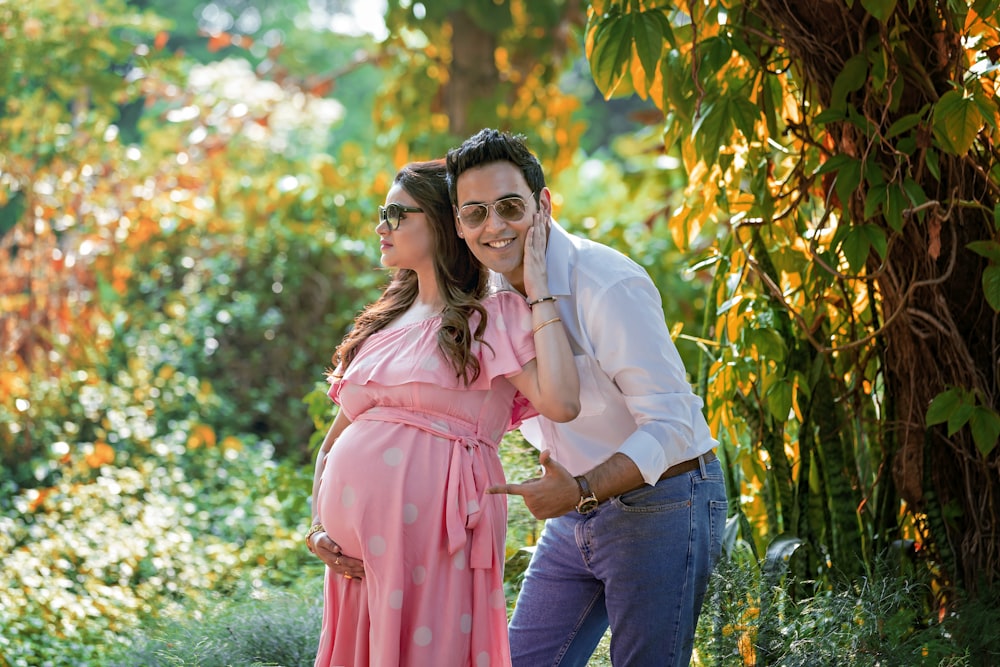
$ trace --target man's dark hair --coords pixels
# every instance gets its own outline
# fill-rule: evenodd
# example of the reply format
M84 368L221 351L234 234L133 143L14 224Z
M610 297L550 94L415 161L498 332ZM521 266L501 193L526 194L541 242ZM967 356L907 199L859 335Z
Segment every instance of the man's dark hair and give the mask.
M457 195L457 182L460 175L470 169L501 161L510 162L520 169L537 202L541 191L546 185L542 167L536 156L528 149L524 135L514 135L494 129L486 128L464 141L460 146L449 151L446 158L449 195L454 206L458 206Z

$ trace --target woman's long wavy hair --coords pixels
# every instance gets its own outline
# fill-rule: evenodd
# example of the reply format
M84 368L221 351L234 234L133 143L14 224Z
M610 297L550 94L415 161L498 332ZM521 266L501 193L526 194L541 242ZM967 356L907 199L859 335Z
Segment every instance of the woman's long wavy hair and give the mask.
M457 235L453 210L449 196L444 159L410 163L399 170L394 179L417 203L426 216L432 238L434 272L444 301L437 341L439 348L466 384L473 382L480 373L479 361L471 349L473 340L481 342L487 325L487 314L480 302L488 290L488 271L469 250L464 240ZM384 328L408 309L418 296L418 280L416 272L410 269L400 268L393 273L390 283L379 299L364 309L355 320L352 328L338 347L333 358L337 376L342 376L368 336ZM475 312L481 316L474 332L470 330L470 317Z

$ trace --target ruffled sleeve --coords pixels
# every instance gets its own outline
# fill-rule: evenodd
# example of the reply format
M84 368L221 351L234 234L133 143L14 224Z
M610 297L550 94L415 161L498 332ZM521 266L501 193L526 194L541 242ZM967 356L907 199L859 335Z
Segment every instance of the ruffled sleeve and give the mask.
M330 386L327 395L331 400L338 405L341 405L340 395L341 389L344 384L344 380L342 368L338 365L337 369L327 374L326 379Z
M536 357L532 328L532 314L523 297L513 291L502 291L489 295L483 304L487 312L488 326L483 339L490 347L483 346L479 355L481 370L480 380L488 382L501 375L507 377L522 372L523 366ZM506 430L517 429L524 420L540 415L527 398L518 391L513 398L511 420Z
M520 373L524 365L535 358L535 350L532 332L532 317L530 309L521 295L511 291L502 291L490 295L482 302L487 314L487 327L483 336L483 344L477 344L477 353L481 369L479 380L484 380L488 383L498 376L508 377ZM472 321L471 325L475 327L477 323Z
M341 378L331 375L328 395L338 404L343 385L365 385L371 383L392 387L415 382L431 384L447 389L490 390L494 378L511 376L521 372L523 366L536 357L531 330L531 312L522 296L509 291L490 294L481 302L488 318L482 341L473 341L472 351L480 362L480 375L467 388L438 348L437 333L440 327L440 317L434 317L404 327L376 332L365 341ZM479 314L474 314L470 323L472 330L478 325Z

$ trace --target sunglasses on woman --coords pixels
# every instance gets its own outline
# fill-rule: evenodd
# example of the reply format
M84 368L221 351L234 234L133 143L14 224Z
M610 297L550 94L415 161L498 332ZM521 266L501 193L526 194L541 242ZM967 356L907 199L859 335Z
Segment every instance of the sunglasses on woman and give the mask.
M458 216L461 222L468 228L475 228L483 224L488 217L491 206L500 218L508 222L518 222L524 217L527 205L525 199L516 195L498 199L491 203L466 204L459 209Z
M405 213L418 212L423 212L423 209L415 207L410 207L394 203L384 206L378 206L378 221L377 226L385 221L390 231L394 231L398 229L401 220L405 219Z

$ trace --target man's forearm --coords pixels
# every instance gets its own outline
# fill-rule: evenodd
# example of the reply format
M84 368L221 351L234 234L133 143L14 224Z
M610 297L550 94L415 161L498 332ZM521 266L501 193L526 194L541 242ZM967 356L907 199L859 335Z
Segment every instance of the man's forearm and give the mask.
M619 495L640 487L645 483L638 466L627 455L616 453L584 475L599 501L604 501L611 497Z

